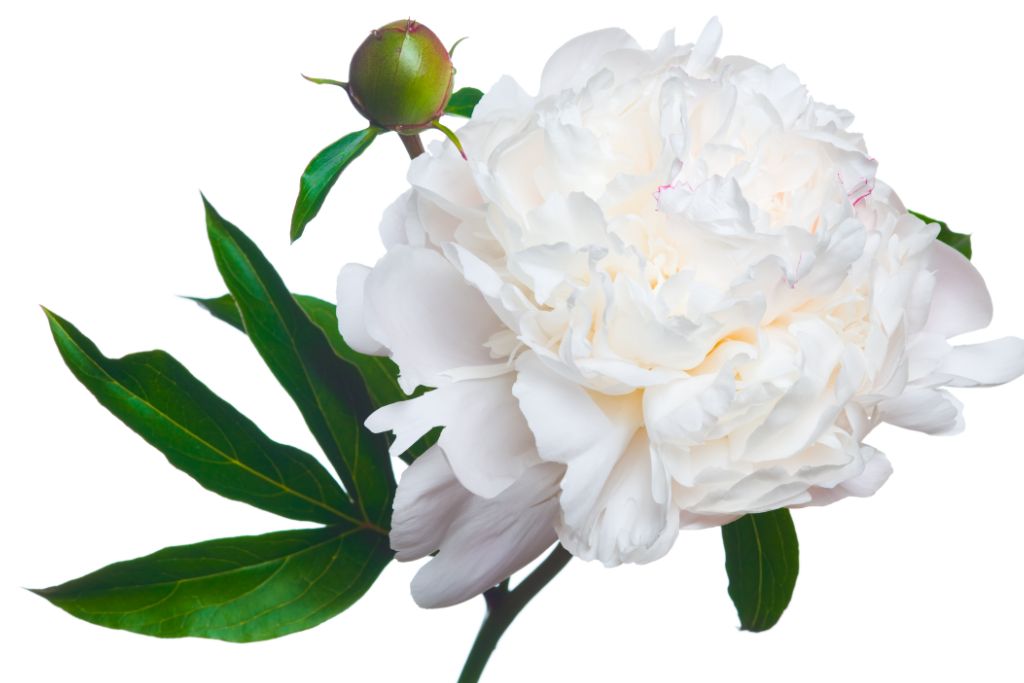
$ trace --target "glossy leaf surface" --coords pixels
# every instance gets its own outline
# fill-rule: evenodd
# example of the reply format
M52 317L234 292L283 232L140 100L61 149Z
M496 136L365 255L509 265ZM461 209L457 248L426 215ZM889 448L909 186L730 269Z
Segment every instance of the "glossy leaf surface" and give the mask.
M776 624L790 602L799 571L799 552L797 536L790 513L786 508L763 513L749 514L721 528L726 556L726 568L729 579L728 592L738 612L742 629L755 632L767 630Z
M331 189L347 166L365 151L381 131L377 127L372 127L349 134L328 146L315 156L306 167L300 180L300 188L293 211L290 236L293 242L301 237L307 225L318 213Z
M192 636L242 642L264 640L311 628L340 613L365 593L392 557L386 536L353 526L339 525L330 527L279 532L263 535L213 540L192 545L171 547L141 558L117 563L59 586L33 591L71 614L94 624L165 638Z
M168 461L208 489L219 494L289 518L330 524L343 519L358 520L358 514L341 488L317 460L301 450L272 441L258 427L228 403L219 398L170 355L159 350L133 354L117 359L107 359L87 337L65 320L47 310L52 335L69 369L103 406L167 457Z
M236 304L248 337L278 380L295 402L308 426L341 478L347 490L366 514L366 519L383 524L389 516L395 484L385 438L369 432L362 425L374 407L358 369L337 355L321 328L311 321L271 265L251 240L206 202L208 234L218 268Z

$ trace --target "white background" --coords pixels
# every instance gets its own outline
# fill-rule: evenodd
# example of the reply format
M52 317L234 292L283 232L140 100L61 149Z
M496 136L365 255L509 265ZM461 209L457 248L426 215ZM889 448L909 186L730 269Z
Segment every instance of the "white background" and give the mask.
M1021 207L1024 130L1019 17L1010 3L786 2L523 2L178 2L162 5L134 2L6 3L0 17L0 221L2 232L2 558L0 565L0 677L10 681L454 681L482 614L482 600L435 612L417 609L407 594L416 565L392 564L361 603L319 628L276 641L241 646L203 640L158 640L81 623L20 588L47 586L164 546L297 526L206 492L98 406L63 367L36 304L44 304L77 324L110 356L156 347L167 349L278 440L317 451L299 416L244 338L174 295L216 295L222 291L205 238L199 190L258 242L294 290L332 298L336 272L345 261L372 262L381 252L375 229L381 211L403 187L405 153L393 135L380 139L340 182L303 240L288 246L289 217L302 168L317 150L362 124L337 89L305 83L298 73L345 79L348 57L370 28L412 14L449 42L469 34L457 54L458 84L486 88L506 71L534 90L545 58L566 39L586 30L619 24L650 47L673 25L681 42L693 40L714 13L726 25L723 51L794 68L818 99L852 109L885 178L910 206L974 234L976 259L995 297L996 322L982 338L1024 333L1024 211ZM967 402L967 433L942 439L882 427L871 438L895 464L895 474L876 497L795 513L802 546L802 572L791 607L775 630L758 636L736 631L717 530L684 533L668 557L649 566L611 569L576 561L523 614L499 646L485 681L688 681L1021 680L1023 464L1020 436L1023 382L959 395Z

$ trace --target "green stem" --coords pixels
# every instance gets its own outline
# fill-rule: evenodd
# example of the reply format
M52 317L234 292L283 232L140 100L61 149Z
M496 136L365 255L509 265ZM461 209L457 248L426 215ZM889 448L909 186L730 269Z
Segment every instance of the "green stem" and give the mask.
M485 592L484 596L487 603L487 614L462 670L458 683L477 683L487 663L499 640L515 618L536 594L542 589L565 567L572 555L559 544L539 566L514 589L509 592L507 579L498 586Z

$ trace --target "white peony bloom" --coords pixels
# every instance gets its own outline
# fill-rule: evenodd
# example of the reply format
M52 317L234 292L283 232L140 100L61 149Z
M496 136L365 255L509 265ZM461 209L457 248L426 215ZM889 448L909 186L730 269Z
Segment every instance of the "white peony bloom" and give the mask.
M1009 338L978 345L951 346L946 339L988 325L993 310L985 285L968 259L936 240L937 228L909 214L893 191L880 181L860 135L849 132L850 113L813 101L793 73L739 57L715 58L722 28L713 19L695 45L676 46L670 32L654 50L644 50L621 29L578 36L556 52L545 67L538 96L530 96L506 76L489 91L459 134L470 159L465 163L451 143L435 144L409 167L410 188L386 213L380 230L388 252L373 269L349 264L338 279L342 334L361 352L389 355L400 365L403 388L436 387L421 397L384 407L367 421L371 430L393 430L397 455L433 427L445 426L438 444L404 472L396 496L391 541L399 560L417 560L439 550L412 582L414 598L425 607L450 605L478 594L527 564L557 540L576 556L611 564L651 561L667 553L680 529L722 525L745 514L874 494L892 471L887 459L863 440L880 421L939 435L961 429L961 404L944 388L999 384L1024 373L1024 340Z

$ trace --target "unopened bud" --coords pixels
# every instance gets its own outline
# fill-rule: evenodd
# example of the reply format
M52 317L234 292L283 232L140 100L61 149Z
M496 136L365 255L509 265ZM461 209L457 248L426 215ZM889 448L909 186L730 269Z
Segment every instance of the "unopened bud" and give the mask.
M348 92L356 109L375 126L405 134L414 134L433 126L444 111L452 92L454 70L449 52L430 28L411 20L393 22L373 31L353 55L350 67Z

